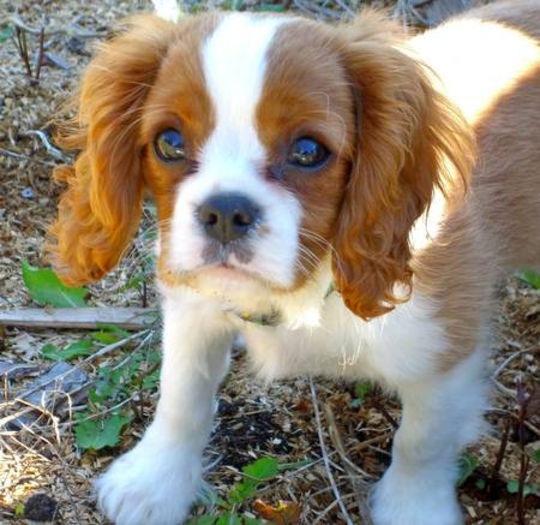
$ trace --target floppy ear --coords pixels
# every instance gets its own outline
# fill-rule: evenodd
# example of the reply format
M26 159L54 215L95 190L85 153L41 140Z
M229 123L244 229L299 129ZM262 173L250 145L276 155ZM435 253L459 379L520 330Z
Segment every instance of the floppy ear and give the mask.
M58 142L63 148L80 150L74 166L63 166L55 170L55 178L67 181L68 187L60 200L57 220L51 230L54 242L47 247L52 262L60 277L66 284L77 285L96 280L114 267L129 243L139 223L143 193L143 184L141 170L141 149L138 144L140 119L146 97L155 79L175 26L154 16L139 16L130 20L128 31L103 45L88 67L83 77L78 103L78 114L61 132Z
M398 36L391 22L384 21L376 14L370 12L342 31L346 42L343 48L344 63L355 93L357 120L356 151L334 241L336 253L333 263L336 285L349 309L366 320L392 310L395 304L407 300L411 290L412 278L409 233L414 223L429 205L435 188L439 188L446 195L465 184L472 165L473 143L469 129L458 110L435 89L430 80L430 74L424 66L399 48Z

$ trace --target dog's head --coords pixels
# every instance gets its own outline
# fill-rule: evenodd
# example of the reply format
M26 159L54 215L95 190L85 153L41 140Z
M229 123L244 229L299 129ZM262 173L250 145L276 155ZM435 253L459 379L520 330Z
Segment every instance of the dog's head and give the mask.
M470 167L470 136L460 116L432 86L426 68L404 51L394 25L369 11L353 23L334 27L296 18L242 14L198 16L173 24L151 16L135 18L127 31L103 46L84 74L76 128L63 138L63 145L81 150L74 167L61 170L70 187L60 202L58 221L52 230L58 241L51 247L56 268L65 282L75 285L100 278L117 263L138 226L144 192L148 190L156 201L160 228L159 274L170 285L211 281L216 288L251 280L271 291L293 290L306 285L323 260L332 259L335 285L352 311L365 318L383 314L399 300L394 291L411 285L409 233L414 222L425 211L436 188L446 191L458 175L465 177Z

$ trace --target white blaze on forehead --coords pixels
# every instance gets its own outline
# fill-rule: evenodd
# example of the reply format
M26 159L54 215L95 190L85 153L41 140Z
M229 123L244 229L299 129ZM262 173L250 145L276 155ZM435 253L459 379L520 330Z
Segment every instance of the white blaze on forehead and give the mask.
M179 185L175 208L171 223L171 239L170 261L172 267L186 272L205 266L204 250L208 240L198 220L197 209L209 196L224 192L238 192L249 198L261 211L260 223L250 232L248 246L254 256L248 261L241 261L233 253L227 261L284 288L293 284L298 246L298 230L301 220L301 206L296 197L278 184L271 184L260 171L267 159L267 152L257 133L256 113L261 97L267 72L267 55L279 27L292 19L236 13L224 16L202 47L202 60L207 92L211 100L215 117L215 126L197 156L198 169ZM213 286L207 274L203 284Z
M204 149L203 160L210 160L214 153L223 160L224 153L233 157L242 156L244 161L258 161L264 158L264 149L257 136L255 126L255 112L262 93L266 68L266 55L278 27L288 19L244 14L232 14L224 17L203 47L203 66L208 92L212 101L216 115L216 126Z

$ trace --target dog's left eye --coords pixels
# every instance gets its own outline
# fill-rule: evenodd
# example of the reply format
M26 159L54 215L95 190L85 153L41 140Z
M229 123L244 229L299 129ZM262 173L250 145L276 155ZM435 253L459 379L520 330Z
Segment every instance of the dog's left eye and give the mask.
M154 142L154 148L158 156L163 160L168 162L181 160L185 158L185 146L184 139L180 131L173 129L168 129L156 135Z
M288 154L287 160L289 164L300 167L315 168L321 166L328 157L329 153L325 146L321 144L314 139L309 137L304 137L297 140L292 144Z

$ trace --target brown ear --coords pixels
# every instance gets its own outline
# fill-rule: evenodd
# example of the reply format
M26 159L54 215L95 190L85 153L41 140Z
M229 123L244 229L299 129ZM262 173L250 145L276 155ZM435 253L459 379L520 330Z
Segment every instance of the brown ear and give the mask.
M357 143L346 194L340 214L334 245L336 252L333 263L336 286L341 293L348 308L365 320L390 311L394 305L407 299L411 289L412 277L409 234L414 222L428 207L435 189L440 188L446 195L465 183L472 165L473 145L470 132L460 113L433 87L426 68L397 47L397 32L377 15L370 13L345 29L344 62L354 89L357 102Z
M103 45L88 67L83 77L78 104L78 115L61 132L58 142L64 148L81 150L73 167L65 166L55 169L55 177L66 181L68 186L59 203L58 219L50 231L55 241L48 246L51 261L63 281L72 286L96 280L114 267L129 243L139 223L143 190L141 170L141 151L138 143L140 118L146 97L155 79L175 25L152 16L139 16L130 21L128 31Z

